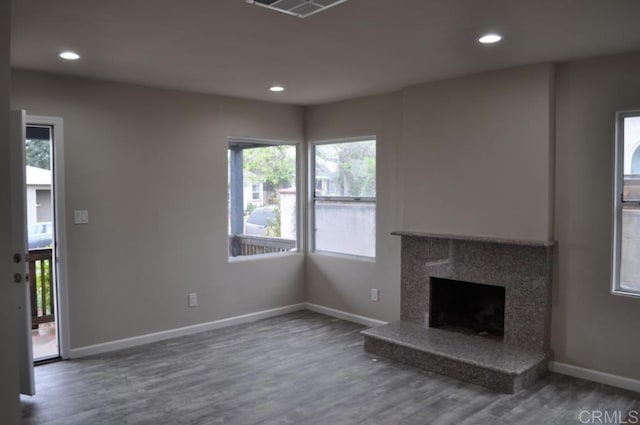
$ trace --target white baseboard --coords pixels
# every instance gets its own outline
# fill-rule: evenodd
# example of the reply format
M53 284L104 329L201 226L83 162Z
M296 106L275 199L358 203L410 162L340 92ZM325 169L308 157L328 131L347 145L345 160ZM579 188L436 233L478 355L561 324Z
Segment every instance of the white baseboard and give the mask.
M588 380L621 388L633 391L640 393L640 380L633 379L621 376L575 366L559 362L551 361L549 364L549 370L557 373Z
M69 354L69 358L78 358L137 346L164 340L211 330L277 316L306 309L306 303L300 303L291 305L247 314L205 323L153 333L93 345L70 349Z
M257 312L200 324L147 334L83 347L69 349L69 359L78 358L137 346L220 328L277 316L305 309L371 327L386 324L385 322L310 303L301 303Z
M354 314L331 308L311 303L305 303L307 309L311 311L323 314L345 320L371 327L379 326L387 324L387 322L382 321Z

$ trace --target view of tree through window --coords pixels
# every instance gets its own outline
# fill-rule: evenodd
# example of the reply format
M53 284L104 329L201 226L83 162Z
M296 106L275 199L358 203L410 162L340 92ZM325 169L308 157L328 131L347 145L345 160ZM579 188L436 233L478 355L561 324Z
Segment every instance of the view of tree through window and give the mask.
M229 236L230 257L293 251L297 249L297 227L296 163L296 147L292 145L266 144L252 141L234 140L229 141Z
M315 191L314 196L314 247L316 251L321 251L367 257L375 257L376 216L376 140L362 140L330 143L318 143L313 146Z
M27 139L25 143L26 165L46 170L50 170L51 166L50 149L50 141L48 140Z
M316 196L343 196L376 197L376 180L375 176L376 162L376 146L375 141L367 141L316 145L315 154L316 183L321 182L320 186L316 188ZM323 178L327 184L322 185Z

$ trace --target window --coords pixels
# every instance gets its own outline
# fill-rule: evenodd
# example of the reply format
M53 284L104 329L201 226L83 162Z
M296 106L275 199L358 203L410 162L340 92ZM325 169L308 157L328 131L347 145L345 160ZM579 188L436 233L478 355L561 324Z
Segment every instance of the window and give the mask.
M325 142L319 142L312 145L312 180L314 189L312 222L314 231L312 236L313 250L365 257L375 257L376 249L376 140L370 137L365 139Z
M640 111L619 113L618 112L616 130L615 179L614 202L613 279L613 293L640 297L640 176L638 146L640 142Z
M258 201L258 203L261 199L262 191L262 185L258 183L259 184L252 184L252 195L251 197L252 201Z
M297 175L297 149L295 145L271 142L232 138L228 140L229 177L229 257L248 256L252 255L289 252L297 250L297 218L298 204L296 191Z

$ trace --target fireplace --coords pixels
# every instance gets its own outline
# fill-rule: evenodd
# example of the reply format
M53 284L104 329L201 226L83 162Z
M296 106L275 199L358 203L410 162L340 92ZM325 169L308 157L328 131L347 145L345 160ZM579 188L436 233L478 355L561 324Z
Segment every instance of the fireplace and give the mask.
M530 385L547 371L550 354L549 343L551 308L551 273L555 241L532 241L409 232L393 232L402 237L400 297L400 320L392 323L363 331L366 351L430 371L488 387L501 392L512 393Z
M430 327L494 338L502 340L504 332L505 288L496 286L432 277L430 281L430 312L429 323Z

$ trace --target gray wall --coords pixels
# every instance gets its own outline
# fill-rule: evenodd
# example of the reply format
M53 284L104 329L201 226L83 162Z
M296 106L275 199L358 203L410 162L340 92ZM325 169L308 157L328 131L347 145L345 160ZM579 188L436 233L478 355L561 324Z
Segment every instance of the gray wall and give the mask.
M317 304L387 321L399 318L400 276L400 241L398 237L390 236L390 232L399 228L399 218L402 210L397 183L397 148L401 139L402 107L402 92L320 106L306 107L306 135L308 141L318 141L352 137L376 135L377 162L376 247L377 258L373 261L321 254L308 254L306 278L307 301ZM380 289L379 302L370 302L370 288Z
M533 65L405 88L403 109L404 120L399 169L404 188L403 205L403 230L540 240L547 240L552 236L551 205L552 198L551 165L551 125L553 68L549 65Z
M250 261L229 262L227 254L227 135L294 141L303 141L303 109L298 107L171 91L18 70L14 72L12 84L12 108L25 108L29 114L64 117L66 213L71 348L75 348L239 315L301 302L304 298L304 258L302 254ZM88 209L89 225L73 225L73 211L77 209ZM187 308L188 292L198 292L199 307Z
M1 278L0 283L0 340L2 344L0 351L0 423L10 425L19 423L19 412L18 390L16 334L15 287L12 283L10 267L10 241L9 237L10 223L9 194L9 132L8 121L9 99L9 74L10 6L11 2L7 0L0 0L0 172L0 274Z
M627 54L569 63L557 66L557 161L555 227L555 237L559 243L558 268L553 296L552 343L556 360L584 367L634 378L640 380L640 331L640 300L610 295L612 210L613 188L613 151L615 120L615 111L640 109L640 52Z

